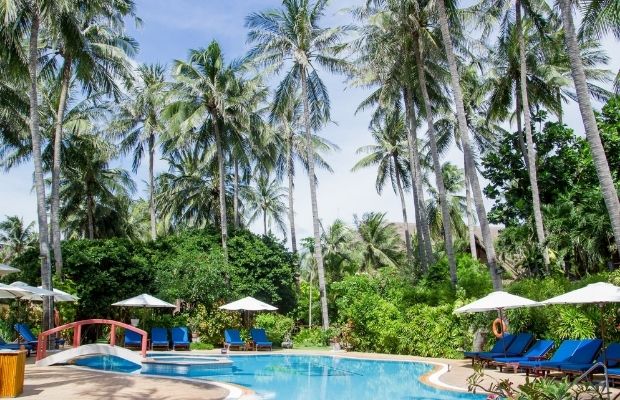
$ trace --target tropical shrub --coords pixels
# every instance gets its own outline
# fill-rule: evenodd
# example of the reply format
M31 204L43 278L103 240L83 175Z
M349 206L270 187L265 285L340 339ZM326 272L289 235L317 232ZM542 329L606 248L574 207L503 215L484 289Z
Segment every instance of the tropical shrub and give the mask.
M255 327L265 329L267 336L274 346L280 346L286 335L291 333L294 325L294 322L292 318L280 314L272 313L261 313L256 316L254 324Z
M316 327L311 328L302 328L293 338L293 342L295 347L320 347L327 346L331 338L331 333L333 332L323 330L322 328Z

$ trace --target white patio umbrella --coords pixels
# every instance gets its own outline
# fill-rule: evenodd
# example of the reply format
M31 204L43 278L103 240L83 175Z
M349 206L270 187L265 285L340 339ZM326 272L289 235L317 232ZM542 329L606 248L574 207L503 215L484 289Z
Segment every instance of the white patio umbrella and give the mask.
M25 289L4 284L0 283L0 299L12 299L19 298L30 295L30 292Z
M55 296L54 292L49 290L37 287L32 286L20 281L17 281L10 284L9 286L16 288L22 289L30 293L19 297L25 300L37 301L37 297L41 298L44 296Z
M143 310L147 308L176 308L176 306L170 303L166 302L151 295L147 294L140 294L140 295L124 300L112 304L113 306L126 307L131 307L142 308ZM137 326L139 323L139 319L132 319L132 325ZM146 315L143 311L143 315L146 319Z
M278 308L258 300L252 297L248 296L239 300L229 303L219 307L220 309L229 310L236 311L234 310L253 311L274 311Z
M114 306L135 307L152 308L176 308L176 306L148 294L140 294L140 295L124 300L111 304Z
M56 288L53 288L54 296L54 302L76 302L80 299L78 297L68 293ZM32 301L43 301L42 296L36 294L32 294L28 299ZM42 287L38 285L37 289L42 289Z
M239 300L220 306L219 308L224 310L237 311L244 311L245 318L245 322L248 326L250 323L250 312L257 311L274 311L278 308L264 302L258 300L252 297L248 296Z
M0 264L0 277L5 276L12 273L20 272L20 270L16 268L10 266L6 264Z

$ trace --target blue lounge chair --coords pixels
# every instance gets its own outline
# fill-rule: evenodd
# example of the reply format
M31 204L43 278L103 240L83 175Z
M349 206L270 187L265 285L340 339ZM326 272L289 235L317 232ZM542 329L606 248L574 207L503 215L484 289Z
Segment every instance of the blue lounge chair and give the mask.
M239 331L235 329L226 329L224 332L224 344L225 348L229 350L232 347L236 347L240 349L245 347L246 342L241 339Z
M507 333L502 338L498 339L492 348L488 353L501 353L509 347L513 340L514 340L515 336ZM464 352L464 358L471 358L473 364L473 360L478 359L480 354L486 353L484 352Z
M527 361L531 361L542 360L553 347L555 341L551 340L537 340L523 356L519 357L496 357L492 359L492 364L498 366L501 372L506 365L510 364L514 364L518 365L520 362Z
M189 331L187 327L175 327L171 329L172 333L172 349L175 350L180 347L189 350L190 346L189 335Z
M128 348L129 347L135 348L136 347L141 348L142 344L142 335L136 332L126 329L124 335L124 347Z
M26 343L7 343L4 339L0 338L0 349L5 350L18 350L23 346L28 351L27 356L29 357L33 348L32 346Z
M15 323L14 328L17 332L21 338L25 340L26 344L30 345L33 350L36 350L38 342L38 338L34 335L26 323ZM55 338L55 342L56 346L63 345L65 344L65 339Z
M563 365L572 364L593 364L593 361L601 349L603 343L601 339L587 339L585 340L581 340L581 343L574 353L567 360L556 363L549 363L539 368L542 370L551 371L561 371Z
M554 365L558 363L565 362L572 356L582 343L580 340L566 340L563 341L549 360L536 360L519 362L519 368L525 369L527 376L531 371L543 368L548 365Z
M251 329L250 333L256 349L257 350L260 348L269 348L269 350L272 350L272 342L268 340L264 329L260 328Z
M170 348L170 343L168 339L168 329L159 327L155 327L151 329L151 351L155 348L161 348L165 347L168 351Z
M612 343L605 348L600 354L594 363L576 363L568 362L561 365L560 370L568 374L572 373L583 373L598 363L605 363L609 369L614 369L620 367L620 343Z
M519 333L514 339L510 345L503 351L498 352L494 353L492 352L484 352L479 355L479 358L485 360L489 361L496 357L518 357L523 355L531 343L534 338L531 333Z

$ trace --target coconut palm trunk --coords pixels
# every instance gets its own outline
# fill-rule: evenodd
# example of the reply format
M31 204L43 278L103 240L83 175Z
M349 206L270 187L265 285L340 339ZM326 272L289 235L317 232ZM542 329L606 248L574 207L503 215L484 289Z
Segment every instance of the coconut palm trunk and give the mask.
M429 266L434 262L431 241L430 229L424 203L424 196L421 170L419 152L417 146L417 130L415 120L415 113L411 88L404 88L404 98L408 131L408 141L410 165L412 170L413 184L413 190L415 193L414 204L416 209L416 213L419 217L420 225L420 229L419 236L422 242L424 253L424 257L422 261L422 271L426 272Z
M500 273L498 269L494 246L490 232L490 228L483 201L483 197L478 178L475 169L475 162L469 136L460 82L460 78L454 53L450 31L447 13L444 0L438 0L436 2L439 18L440 28L447 58L451 77L451 83L457 114L458 126L461 134L466 164L468 165L469 176L468 176L472 189L476 209L481 228L482 235L487 257L487 262L492 280L494 290L502 290L502 283Z
M237 158L235 157L233 162L234 166L233 189L233 203L234 225L234 229L238 229L240 225L239 200L239 163Z
M87 214L88 234L88 238L91 240L95 239L94 238L94 210L95 206L93 196L88 194L87 199Z
M549 274L549 255L545 235L538 185L537 178L536 157L531 126L531 122L528 93L527 90L527 68L525 50L525 41L522 29L521 6L520 0L516 0L515 8L516 14L516 25L519 49L519 65L520 77L519 81L520 91L523 109L527 150L527 164L532 196L532 202L535 227L538 240L538 245L543 257L545 269Z
M30 82L29 94L30 108L30 128L34 169L34 180L37 203L37 209L39 236L39 244L41 279L43 288L52 290L51 267L50 258L48 228L46 209L45 188L41 152L38 99L38 82L37 78L38 56L38 42L40 18L37 0L33 0L31 4L32 17L29 42L29 63L28 67ZM46 330L53 327L53 298L44 296L43 306L42 329Z
M291 237L291 248L294 255L297 255L297 248L296 235L294 211L294 170L293 147L293 131L290 129L287 142L287 164L288 186L288 215Z
M473 259L477 259L477 253L475 233L475 224L473 208L473 202L471 192L471 188L468 177L469 173L467 166L464 162L465 168L464 167L465 177L466 201L466 209L468 229L470 252Z
M59 220L60 198L59 189L60 185L62 136L63 123L66 106L72 71L71 64L72 61L70 56L66 56L63 67L61 82L61 88L58 107L56 117L53 144L53 157L52 172L51 195L51 211L50 215L52 243L55 263L55 271L58 278L62 278L62 270L63 262L61 246L60 224Z
M457 280L457 271L456 260L454 252L452 234L452 227L450 215L450 211L445 188L439 156L430 100L427 89L423 58L419 44L419 38L414 34L413 43L414 53L417 67L419 84L425 110L425 114L428 127L428 132L429 141L439 198L442 216L444 239L444 244L448 261L452 286L456 288Z
M523 131L521 115L523 109L522 104L522 98L520 94L521 93L519 84L517 84L515 90L515 114L517 125L517 138L522 156L525 164L529 172L529 162L527 149L524 137L523 136Z
M565 41L568 52L571 67L571 71L578 99L578 103L584 126L587 139L589 143L597 174L601 187L602 193L609 215L617 249L620 251L620 203L601 140L591 103L584 70L576 35L572 14L571 4L569 0L559 0L563 25L565 33Z
M217 116L215 112L211 112L214 129L217 156L219 180L219 195L220 217L221 232L222 248L225 256L227 259L227 220L226 211L225 188L225 181L224 158L221 133Z
M307 143L308 161L308 172L310 184L311 203L313 223L314 245L314 254L317 264L322 317L322 325L324 330L329 329L329 321L327 297L325 274L322 252L316 188L316 181L314 159L314 151L311 132L309 113L309 109L307 87L307 71L302 67L301 74L303 104L303 121Z
M149 204L150 220L151 236L152 240L156 240L157 236L157 227L155 199L154 163L155 151L155 136L153 132L149 132L148 140L149 154Z
M413 258L413 254L411 244L411 240L408 221L407 214L406 205L400 174L397 169L395 173L396 177L396 182L399 195L401 203L401 208L403 217L403 221L405 226L405 241L408 260L411 261ZM396 154L392 155L394 163L397 167L398 164L398 159Z

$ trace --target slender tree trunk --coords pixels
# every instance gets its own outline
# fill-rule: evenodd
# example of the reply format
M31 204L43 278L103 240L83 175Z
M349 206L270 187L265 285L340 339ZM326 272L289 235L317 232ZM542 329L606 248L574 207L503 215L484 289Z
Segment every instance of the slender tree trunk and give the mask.
M475 233L475 221L473 211L473 204L471 192L471 186L468 178L470 174L467 167L464 168L465 176L466 200L468 229L470 250L471 255L473 259L477 259L477 253Z
M52 244L54 255L56 274L58 278L62 279L62 271L63 261L61 248L60 227L59 218L60 200L59 189L60 185L62 136L63 123L69 88L71 76L71 65L72 61L70 56L65 56L62 75L61 89L56 117L53 144L53 159L52 172L51 195L51 216L50 214Z
M405 238L407 255L409 263L413 258L413 254L411 244L411 240L408 221L407 214L406 205L400 174L396 170L396 182L399 195L401 203L401 208L403 217L403 221L405 225ZM398 165L398 158L394 153L393 158L395 165Z
M413 189L416 193L417 200L416 209L416 214L419 215L420 227L420 235L424 250L424 262L421 267L424 273L434 261L431 240L430 229L428 221L424 199L423 187L419 153L417 145L417 130L415 122L415 113L412 95L410 88L405 88L404 93L405 101L406 117L409 121L408 126L408 133L409 156L413 179Z
M562 98L560 89L557 89L556 100L558 104L558 113L557 115L558 119L558 123L561 125L563 125L563 109Z
M225 192L225 181L224 158L221 134L220 131L217 116L215 113L211 113L214 127L217 156L218 162L219 186L220 219L221 229L222 249L227 260L227 224Z
M234 174L233 189L234 193L233 202L234 226L235 229L239 229L240 224L239 201L239 165L238 160L235 156L234 161Z
M329 328L329 321L327 297L325 274L321 244L320 227L316 189L316 181L314 159L314 153L309 116L309 109L307 89L307 72L304 68L301 73L304 127L306 136L308 150L308 171L310 186L314 240L314 255L316 259L319 282L319 286L321 305L323 329L325 330Z
M32 18L29 42L29 65L30 89L29 93L30 107L30 128L34 168L34 180L37 203L37 213L38 219L40 264L42 285L44 289L52 290L52 284L47 215L46 210L45 188L41 152L38 101L38 82L37 78L38 58L38 40L40 19L37 0L32 0ZM43 303L42 330L53 328L53 297L43 296Z
M92 195L88 195L87 198L87 212L88 234L88 238L91 240L95 239L94 238L94 201Z
M294 169L293 146L293 136L294 134L291 128L288 135L287 144L287 164L288 186L288 214L291 236L291 246L293 254L296 256L297 252L296 231L295 227L294 204Z
M494 246L491 235L489 224L484 206L482 193L477 174L475 170L475 162L470 142L469 133L467 125L462 93L460 85L460 78L454 53L447 15L444 0L437 0L437 6L441 32L451 76L451 83L457 114L458 124L462 139L465 158L470 174L469 178L471 185L483 239L486 250L488 264L493 284L494 290L502 290L502 283L500 273L498 269Z
M149 207L150 215L151 235L152 241L156 240L157 236L157 228L156 211L154 194L155 190L154 173L154 164L155 142L155 135L151 132L149 135L149 140L148 144L149 148L149 182L150 186L149 195Z
M570 0L559 0L563 25L565 32L565 40L571 66L571 71L576 90L580 110L588 142L589 142L598 178L600 183L603 196L610 218L617 250L620 253L620 203L601 140L591 103L579 47L574 26Z
M520 0L516 0L516 23L519 47L520 92L522 101L525 129L526 142L527 146L528 172L531 187L532 197L532 202L535 226L538 239L538 245L543 257L544 264L547 274L549 274L549 257L544 228L537 178L536 156L531 126L531 121L528 92L527 91L527 68L525 50L525 41L522 29L521 7Z
M267 212L264 208L263 211L263 217L264 233L265 237L267 234Z
M516 105L515 110L515 114L517 122L517 138L524 163L529 172L529 162L527 149L524 138L522 124L521 113L523 109L521 102L522 98L520 94L521 92L519 86L517 83L515 91L515 101Z
M428 133L429 141L439 198L442 216L444 243L446 251L452 285L456 288L457 280L457 268L453 245L451 218L450 217L450 208L448 203L437 146L436 136L434 126L430 99L427 91L423 57L420 49L418 37L414 35L414 53L417 66L419 85L423 100L428 128Z

